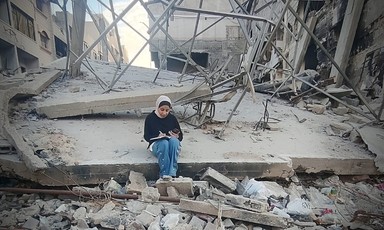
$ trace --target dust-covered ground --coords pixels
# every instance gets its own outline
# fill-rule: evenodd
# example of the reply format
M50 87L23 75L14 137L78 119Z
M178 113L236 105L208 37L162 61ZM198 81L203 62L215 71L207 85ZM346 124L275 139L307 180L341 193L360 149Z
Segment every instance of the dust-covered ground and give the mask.
M270 95L256 93L255 101L250 93L246 93L225 129L221 139L215 137L224 128L223 123L229 116L241 96L240 90L230 101L216 104L216 111L212 121L198 129L190 124L193 120L185 119L195 112L190 104L173 106L174 113L179 117L185 137L182 143L180 162L194 162L199 161L222 162L265 160L288 161L292 158L327 158L370 159L375 158L363 142L349 139L349 134L353 128L348 122L350 119L349 114L337 115L329 108L322 114L317 114L302 108L290 105L287 101L272 97L265 108L267 99L270 99ZM154 108L144 108L139 111L112 111L108 113L56 119L47 119L42 115L36 113L36 107L46 104L106 93L94 75L84 68L84 74L76 78L65 78L57 80L40 95L23 101L17 101L12 108L10 119L20 132L39 154L55 164L85 164L139 162L152 162L157 161L146 150L147 144L143 139L144 116ZM116 84L110 93L117 91L134 91L192 84L196 84L203 79L191 76L184 76L180 84L178 80L179 74L162 70L154 83L157 70L134 67L130 67ZM93 61L91 64L94 71L104 81L109 84L112 80L117 67L107 63ZM268 114L270 129L256 129L257 123L265 118ZM51 66L59 69L62 64L60 60ZM313 98L312 101L321 103L321 99ZM219 99L225 95L214 96ZM116 75L123 70L123 65ZM228 84L224 88L232 86Z

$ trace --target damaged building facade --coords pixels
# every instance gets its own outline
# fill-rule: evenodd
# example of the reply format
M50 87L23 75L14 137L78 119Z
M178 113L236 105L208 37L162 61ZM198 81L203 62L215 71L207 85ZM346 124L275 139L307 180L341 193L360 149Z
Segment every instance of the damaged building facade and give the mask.
M45 65L56 59L55 45L54 43L56 36L53 32L53 27L50 3L46 1L39 0L33 1L11 0L2 0L0 3L0 25L1 29L0 34L0 69L11 74L24 72L29 69L37 68Z
M149 31L153 42L150 46L151 57L156 67L178 72L183 72L186 56L168 39L172 39L181 46L185 53L190 53L193 60L199 65L208 69L231 58L231 62L228 65L227 71L234 73L238 71L238 66L240 65L241 57L245 47L245 39L236 18L223 17L219 15L199 14L181 11L176 11L169 15L162 15L169 18L163 26L169 35L167 35L161 31ZM232 9L230 4L226 1L205 1L199 4L202 1L193 0L191 1L185 1L179 6L189 8L203 8L208 11L217 12L230 12ZM164 10L161 4L149 5L149 9L152 11L155 18L159 18L162 14ZM163 54L158 49L167 50L169 56L165 58ZM152 28L154 24L153 18L149 16L149 27ZM192 72L197 71L189 64L187 71ZM214 27L210 26L214 23ZM196 35L193 39L190 38Z
M6 75L12 75L25 72L32 69L36 69L46 66L56 59L67 56L67 43L64 12L59 10L52 15L53 8L50 1L36 0L32 1L12 0L0 0L0 23L1 27L0 38L0 69ZM123 45L120 51L118 47L118 37L114 29L107 34L105 42L104 40L97 44L87 56L89 59L106 61L110 62L114 61L113 55L120 57L122 62L127 62L127 52ZM85 51L91 43L92 44L99 35L109 24L103 15L95 14L95 21L85 21L85 34L83 44ZM73 26L73 15L67 11L69 38L71 40L71 33ZM106 48L110 43L111 51Z
M340 87L343 83L348 87L353 86L361 90L366 97L374 100L382 95L384 67L384 42L382 38L384 34L383 26L384 22L384 2L375 0L361 1L333 0L335 1L292 1L291 6L306 23L321 44L338 63L351 81L352 85L344 81L324 51L315 40L311 38L292 14L286 13L283 24L276 36L276 45L289 62L293 63L293 70L294 74L307 69L312 69L318 71L322 79L335 78L336 86ZM266 65L272 67L274 71L262 70L258 78L261 82L267 72L266 79L270 79L270 73L275 78L281 77L281 72L275 70L281 69L285 70L289 69L287 62L283 60L279 53L273 48L269 57L263 57L268 61ZM275 13L283 5L270 3L271 8L266 7L260 14L266 15ZM259 8L268 3L259 0ZM376 106L376 112L380 109ZM336 57L338 52L340 58ZM345 51L343 53L337 50Z

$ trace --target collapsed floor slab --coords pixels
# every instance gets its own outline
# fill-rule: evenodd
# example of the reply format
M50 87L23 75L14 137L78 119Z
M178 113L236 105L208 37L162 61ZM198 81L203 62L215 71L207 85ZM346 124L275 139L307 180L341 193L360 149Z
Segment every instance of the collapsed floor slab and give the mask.
M209 95L211 92L207 85L202 85L195 89L195 85L187 85L189 86L175 87L167 87L159 89L142 90L96 95L78 98L72 98L69 100L60 100L60 99L49 102L49 104L44 104L44 103L37 108L38 113L46 115L49 118L54 118L75 116L82 115L100 113L119 111L125 110L147 108L152 107L157 98L161 95L165 93L174 101L188 94L184 99L192 98L198 96L205 95Z
M27 168L33 171L36 171L44 169L47 167L46 163L34 155L32 148L27 144L25 140L17 131L14 125L10 124L8 117L9 107L9 103L12 98L19 97L25 97L34 96L39 94L48 86L57 79L60 75L60 71L55 70L36 75L32 75L31 77L25 79L23 83L19 86L13 87L12 85L11 87L0 91L0 96L1 100L0 105L0 135L6 138L13 146L17 151L20 158L22 158Z
M296 171L309 173L332 172L342 175L371 174L379 174L375 165L375 157L367 149L336 136L328 136L323 130L332 122L336 122L346 118L330 114L318 115L295 108L290 108L277 101L270 101L269 106L270 116L279 121L274 124L276 128L272 130L255 130L255 121L259 120L265 110L262 103L266 96L258 95L258 103L252 102L251 96L247 94L235 112L221 139L215 138L214 134L221 130L222 123L205 124L200 130L184 122L180 122L185 135L179 160L179 175L192 177L199 176L199 172L210 167L231 178L241 178L245 176L260 178L288 177ZM49 119L41 118L34 114L31 120L26 114L20 118L12 118L12 127L22 140L23 144L29 146L31 155L45 166L43 170L31 170L25 167L25 160L16 155L0 155L1 172L13 174L47 185L95 184L108 180L112 177L123 183L127 180L131 170L143 173L149 179L158 179L157 159L147 151L147 144L143 139L143 131L144 117L139 117L126 111L121 113L104 113L97 115L57 119ZM90 80L74 79L64 83L56 84L46 90L45 97L37 96L32 104L22 104L30 102L20 102L20 107L35 108L36 104L43 104L61 98L73 101L77 98L98 94L96 83ZM151 92L158 92L168 94L165 90L172 84L153 85L152 81L143 81L143 74L139 74L140 80L134 79L123 82L121 87L134 87L139 89L152 88ZM215 121L222 121L226 119L240 95L235 95L233 100L216 105ZM187 112L188 107L174 107L174 112L180 116ZM295 110L294 114L307 119L302 123L298 122L289 110ZM156 97L154 93L148 106L152 107ZM77 92L69 90L71 87L85 88ZM45 155L50 150L53 155ZM9 116L3 112L1 116ZM175 77L168 74L170 78Z

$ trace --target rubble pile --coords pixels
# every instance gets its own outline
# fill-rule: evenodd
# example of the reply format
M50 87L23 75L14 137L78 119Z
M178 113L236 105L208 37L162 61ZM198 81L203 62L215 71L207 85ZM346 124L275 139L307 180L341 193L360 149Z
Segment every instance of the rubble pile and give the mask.
M160 179L155 182L147 182L141 173L131 171L127 182L124 187L112 179L94 188L86 187L76 187L62 192L33 189L1 188L0 227L10 229L145 229L153 230L168 229L195 229L199 230L222 229L337 229L384 229L384 183L378 179L374 180L367 176L343 182L336 176L315 180L308 186L303 186L297 176L291 177L288 186L284 187L275 182L261 181L246 177L241 180L234 181L212 168L208 168L198 181L181 177L168 180Z

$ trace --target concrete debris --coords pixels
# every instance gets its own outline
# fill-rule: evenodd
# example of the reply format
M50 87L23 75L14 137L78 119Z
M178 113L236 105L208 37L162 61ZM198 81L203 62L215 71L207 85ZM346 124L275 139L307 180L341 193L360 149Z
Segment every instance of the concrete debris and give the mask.
M288 229L327 229L327 226L333 226L337 229L344 227L357 227L367 229L381 229L384 224L383 206L384 182L376 184L370 184L373 180L368 176L350 179L355 183L341 181L338 176L333 176L323 179L318 179L311 184L316 186L304 186L297 175L297 183L292 182L288 187L284 187L275 182L267 181L258 181L246 177L237 183L247 188L249 193L251 187L263 195L259 196L253 195L246 197L236 192L230 193L225 193L214 188L212 184L200 183L193 183L197 185L204 185L194 192L198 193L216 190L221 192L220 196L205 196L195 193L193 198L182 198L179 203L159 202L157 188L148 187L143 190L143 194L148 194L145 201L135 199L123 200L119 199L111 200L107 196L104 200L90 198L79 201L66 198L58 199L48 195L31 195L25 194L20 196L2 192L0 210L0 228L14 228L21 225L24 229L128 229L148 230L178 229L182 230L189 229L211 230L216 229L260 229L265 226Z
M348 113L349 112L349 108L342 106L338 106L340 107L334 108L332 110L333 112L338 115L342 116Z
M202 180L206 180L207 181L216 187L222 190L224 191L222 192L233 192L236 188L236 183L219 172L210 167L208 167L208 168L201 177L200 179Z
M323 114L325 112L326 108L326 106L317 104L307 104L306 107L307 107L309 111L311 111L316 114Z
M113 193L114 194L121 194L122 192L122 186L118 183L112 178L111 179L103 184L104 190L104 191Z
M141 198L144 202L150 202L150 203L158 201L160 197L160 194L157 188L150 187L146 187L148 188L143 189L142 193Z
M177 178L173 178L170 180L166 180L160 179L156 181L156 185L155 185L159 192L161 196L167 196L168 192L167 192L169 187L174 187L174 188L177 192L178 193L187 196L192 196L193 194L193 181L191 178L185 177L181 177ZM176 195L176 193L173 194Z
M384 130L379 128L365 126L357 130L361 137L364 142L372 153L376 155L375 162L376 167L380 170L378 171L384 172L384 147L383 143L384 139Z
M159 89L158 90L152 89L133 91L129 91L110 94L94 95L86 97L87 96L75 99L65 100L62 99L44 104L37 108L38 113L46 116L50 118L54 118L75 116L89 114L101 113L106 112L127 110L143 108L149 108L153 106L153 102L161 95L167 92L167 94L173 101L183 96L197 86L191 85L193 86L184 86L179 88L171 87ZM187 97L192 98L201 95L211 94L211 91L208 86L202 85Z
M130 171L129 178L129 183L127 183L126 188L127 193L141 193L143 190L144 189L148 187L147 182L143 174L138 172L132 171Z

